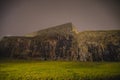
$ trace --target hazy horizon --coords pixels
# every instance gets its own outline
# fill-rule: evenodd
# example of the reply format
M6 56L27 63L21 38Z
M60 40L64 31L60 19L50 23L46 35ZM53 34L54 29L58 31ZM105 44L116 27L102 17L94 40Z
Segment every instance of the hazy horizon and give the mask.
M4 1L0 1L0 15L1 19L0 20L0 36L9 35L18 36L33 32L50 27L51 27L63 24L70 22L80 31L97 30L120 30L120 8L118 0L59 0L61 1L55 0L14 0L10 0L12 1L6 0L2 0Z

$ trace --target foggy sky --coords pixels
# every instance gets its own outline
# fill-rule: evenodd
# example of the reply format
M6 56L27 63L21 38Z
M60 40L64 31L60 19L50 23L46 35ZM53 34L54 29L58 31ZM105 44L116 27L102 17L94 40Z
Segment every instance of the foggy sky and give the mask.
M0 5L0 36L7 35L22 35L43 29L54 26L62 24L69 22L71 22L76 26L79 31L90 30L103 30L120 29L120 8L118 0L3 0L3 1L1 0Z

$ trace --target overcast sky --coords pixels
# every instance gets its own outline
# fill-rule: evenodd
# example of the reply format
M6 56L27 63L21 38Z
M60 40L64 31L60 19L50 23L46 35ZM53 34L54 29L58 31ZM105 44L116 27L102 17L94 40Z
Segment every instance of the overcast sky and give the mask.
M120 7L119 0L3 0L3 1L1 0L0 5L0 36L7 35L24 35L24 34L36 31L50 27L62 24L69 22L71 22L76 26L79 31L90 30L103 30L120 29Z

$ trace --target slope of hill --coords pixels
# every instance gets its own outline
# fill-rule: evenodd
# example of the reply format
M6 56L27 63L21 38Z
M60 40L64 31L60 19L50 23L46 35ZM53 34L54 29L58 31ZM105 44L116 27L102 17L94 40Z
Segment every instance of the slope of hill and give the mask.
M27 34L24 36L29 37L42 36L50 36L55 34L64 35L75 34L73 32L77 33L77 31L73 24L71 23L68 23L64 24L52 27L45 29L34 32Z
M0 56L3 57L3 56L5 57L31 59L31 58L43 60L70 60L89 61L120 61L120 30L101 31L86 31L80 32L78 33L76 28L71 24L73 23L69 23L65 24L53 27L35 32L28 34L22 37L16 36L15 38L14 36L8 37L4 37L0 42Z
M88 57L88 60L99 61L111 61L120 60L120 30L108 30L106 31L89 31L79 32L78 37L79 48L81 49L80 56L81 54L81 60L87 60ZM82 57L83 55L83 59Z

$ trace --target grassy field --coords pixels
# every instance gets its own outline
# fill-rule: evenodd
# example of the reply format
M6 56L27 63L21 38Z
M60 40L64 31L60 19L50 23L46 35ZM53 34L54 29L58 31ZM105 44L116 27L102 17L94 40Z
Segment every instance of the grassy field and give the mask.
M0 60L0 80L120 80L120 62L80 62L70 61L72 62L64 61L34 61L28 60L30 61L20 60Z

